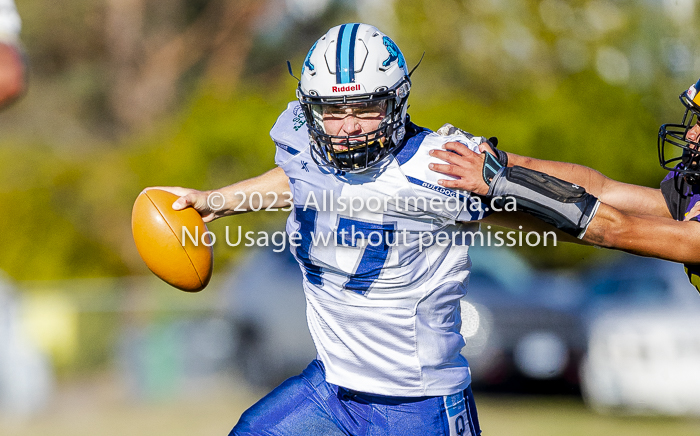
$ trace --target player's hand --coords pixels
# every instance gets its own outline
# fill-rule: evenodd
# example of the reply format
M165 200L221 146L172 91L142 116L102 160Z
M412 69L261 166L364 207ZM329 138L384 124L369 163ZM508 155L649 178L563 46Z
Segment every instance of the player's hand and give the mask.
M700 215L700 201L698 201L685 216L684 221L688 221L697 216Z
M204 222L210 222L220 217L224 216L224 207L223 197L220 199L214 199L210 198L212 192L179 187L159 187L148 187L146 190L151 189L158 189L167 191L180 197L172 204L173 210L182 210L188 207L192 207L201 215ZM212 200L222 200L218 202Z
M482 176L485 158L484 152L488 152L494 154L487 142L483 142L479 146L480 153L476 153L463 144L458 142L450 142L443 145L444 150L431 150L430 155L438 158L448 163L446 164L430 164L429 168L434 171L455 177L457 179L441 179L437 182L442 186L454 189L459 189L472 192L477 194L484 195L488 194L489 187Z

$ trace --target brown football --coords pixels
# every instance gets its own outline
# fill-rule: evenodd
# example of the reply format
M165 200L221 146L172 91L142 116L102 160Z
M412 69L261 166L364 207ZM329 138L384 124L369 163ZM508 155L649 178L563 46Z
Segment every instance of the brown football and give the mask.
M149 189L141 193L136 200L132 212L132 232L138 252L150 270L157 276L172 286L187 292L196 292L202 290L208 283L212 275L213 256L209 234L204 235L208 230L199 213L191 207L177 212L171 206L178 199L177 195L158 189ZM197 240L196 245L191 239Z

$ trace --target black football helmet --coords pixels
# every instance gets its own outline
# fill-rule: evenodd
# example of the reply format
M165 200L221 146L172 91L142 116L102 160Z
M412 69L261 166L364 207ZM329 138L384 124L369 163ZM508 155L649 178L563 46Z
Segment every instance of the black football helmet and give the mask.
M686 108L681 124L665 124L660 127L657 145L660 165L666 170L674 171L688 183L692 185L700 183L700 144L686 139L688 131L696 125L700 111L700 79L687 90L680 94L680 100Z

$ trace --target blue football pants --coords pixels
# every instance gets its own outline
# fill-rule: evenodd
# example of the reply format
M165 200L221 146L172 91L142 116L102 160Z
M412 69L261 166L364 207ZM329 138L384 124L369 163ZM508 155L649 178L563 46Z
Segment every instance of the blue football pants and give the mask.
M458 394L442 397L391 397L355 392L326 382L324 369L321 361L315 360L299 375L288 379L246 411L228 436L260 435L271 436L285 435L314 436L418 436L422 435L479 436L480 432L476 408L470 387Z

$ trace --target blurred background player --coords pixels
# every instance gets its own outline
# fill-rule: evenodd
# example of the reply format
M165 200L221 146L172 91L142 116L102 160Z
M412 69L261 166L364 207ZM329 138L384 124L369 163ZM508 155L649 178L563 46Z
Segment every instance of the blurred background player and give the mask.
M406 110L411 84L406 62L395 42L371 25L352 23L332 28L314 44L303 63L296 101L289 104L270 133L277 147L275 162L284 172L274 170L260 177L218 190L228 200L220 211L209 207L206 192L169 188L181 197L174 207L194 206L208 221L231 213L240 204L235 192L291 192L293 206L286 229L296 247L294 253L303 271L308 323L318 356L301 375L290 378L245 412L231 434L290 434L309 435L382 434L479 435L480 431L470 386L471 376L467 361L460 353L465 341L460 333L460 298L465 295L470 263L468 252L470 240L450 238L437 243L437 234L458 235L466 228L458 224L482 219L484 212L468 208L469 194L454 208L453 192L436 186L438 174L427 170L428 152L456 139L475 151L483 138L444 137L411 123ZM357 199L368 205L353 213L342 208ZM284 194L275 202L269 199L266 205L285 206ZM375 199L379 207L370 207L368 201Z
M622 249L638 254L683 262L690 281L700 292L700 225L687 221L697 221L700 211L700 153L698 146L700 131L699 80L678 97L686 108L681 124L665 124L660 127L658 141L658 155L661 166L671 172L660 183L660 190L616 181L590 168L575 164L540 160L501 151L482 144L480 148L483 154L478 155L456 143L446 145L447 151L435 151L431 153L450 163L431 165L434 170L459 178L455 180L441 180L440 184L449 188L466 189L489 196L494 194L494 182L498 184L510 170L503 168L489 180L483 173L486 163L497 161L495 165L525 167L517 170L532 178L532 185L543 185L544 179L550 175L582 187L589 193L600 199L602 203L585 234L579 236L584 241L603 246ZM509 184L509 190L498 191L498 195L519 195L517 186ZM446 134L460 130L448 125L444 128Z
M21 21L13 0L0 0L0 108L4 107L17 99L23 92L25 88L25 67L22 54L19 43L19 36L21 25Z

